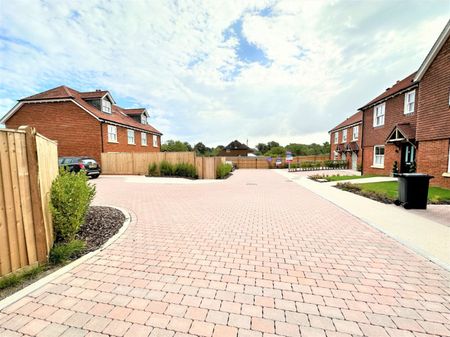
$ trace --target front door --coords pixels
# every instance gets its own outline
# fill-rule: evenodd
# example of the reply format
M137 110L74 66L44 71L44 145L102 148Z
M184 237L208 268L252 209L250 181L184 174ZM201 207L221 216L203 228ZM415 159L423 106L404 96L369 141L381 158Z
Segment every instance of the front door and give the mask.
M403 143L402 146L401 157L402 155L400 169L402 173L416 172L415 171L415 161L416 151L415 146L409 143Z
M354 151L352 154L351 160L352 158L352 170L355 170L356 172L357 168L357 155Z

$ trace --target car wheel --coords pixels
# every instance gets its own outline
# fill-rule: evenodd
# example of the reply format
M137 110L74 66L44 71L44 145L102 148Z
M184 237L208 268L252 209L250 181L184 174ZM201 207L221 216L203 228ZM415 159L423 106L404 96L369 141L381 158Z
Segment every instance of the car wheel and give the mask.
M92 175L91 178L94 179L95 179L99 177L98 173L97 175Z

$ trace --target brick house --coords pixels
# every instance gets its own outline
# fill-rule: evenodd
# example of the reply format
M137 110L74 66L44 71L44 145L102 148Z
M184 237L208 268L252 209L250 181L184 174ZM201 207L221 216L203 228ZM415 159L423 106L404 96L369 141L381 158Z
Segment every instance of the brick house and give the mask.
M4 123L7 128L17 128L22 125L34 126L38 132L49 138L58 142L58 152L60 156L90 156L100 162L101 152L159 152L162 134L148 123L148 112L144 109L126 109L118 106L108 91L79 92L66 86L60 86L41 93L21 99L2 119L0 123Z
M450 188L450 20L420 67L415 76L414 80L420 82L419 89L419 95L416 136L417 140L420 144L420 150L417 154L417 171L432 174L435 178L431 180L432 184Z
M362 168L364 174L374 174L389 175L392 171L395 161L400 172L407 172L414 171L416 154L418 147L416 140L416 132L418 89L418 83L414 81L414 73L399 81L365 105L359 109L363 112L363 134L362 151L363 161Z
M218 156L248 156L249 153L253 153L255 151L254 150L250 148L245 144L240 143L239 141L235 140L222 149L219 153Z
M361 148L362 134L362 112L359 111L329 131L331 148L330 159L335 160L345 160L349 163L349 167L354 170L357 170L360 166L362 162Z

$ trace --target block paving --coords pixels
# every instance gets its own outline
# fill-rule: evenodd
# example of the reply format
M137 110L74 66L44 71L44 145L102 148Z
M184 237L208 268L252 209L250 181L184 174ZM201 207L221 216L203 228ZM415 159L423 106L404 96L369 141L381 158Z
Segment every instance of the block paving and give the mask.
M413 252L327 201L270 170L240 170L224 182L207 184L164 185L128 183L124 177L102 177L96 181L97 191L95 203L121 206L131 211L133 220L126 232L113 244L82 264L0 311L0 336L79 337L130 336L182 337L186 336L223 337L269 337L273 336L336 337L364 336L373 337L413 337L450 336L450 277L447 271Z

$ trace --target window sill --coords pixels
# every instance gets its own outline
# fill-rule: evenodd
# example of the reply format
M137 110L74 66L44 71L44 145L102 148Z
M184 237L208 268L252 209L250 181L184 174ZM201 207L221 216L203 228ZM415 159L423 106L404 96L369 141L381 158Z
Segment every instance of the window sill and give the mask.
M450 172L446 172L441 175L444 177L450 178Z
M128 145L132 145L135 146L137 144L133 143L128 143Z
M120 142L116 141L109 141L108 139L108 143L112 143L117 144Z
M378 129L384 127L384 124L380 125L373 126L374 129Z
M414 111L412 112L404 112L404 115L407 116L414 115Z
M140 145L143 147L147 147L149 145Z
M384 169L384 166L372 165L371 168L382 169Z

